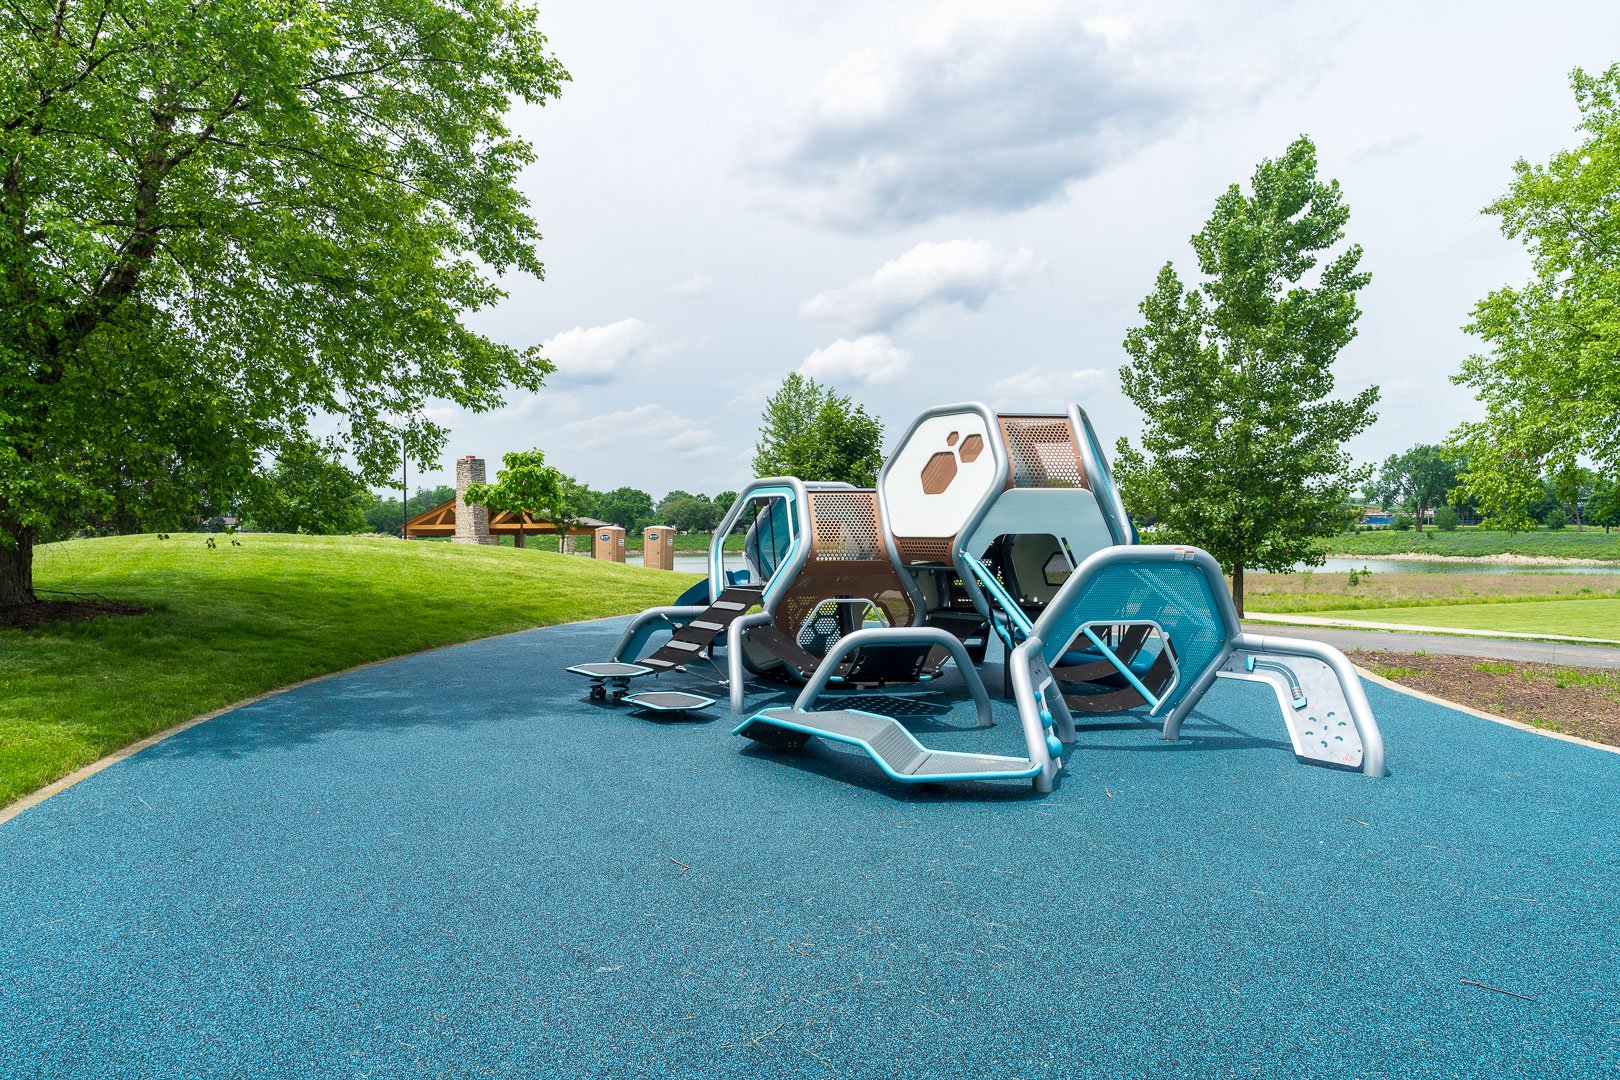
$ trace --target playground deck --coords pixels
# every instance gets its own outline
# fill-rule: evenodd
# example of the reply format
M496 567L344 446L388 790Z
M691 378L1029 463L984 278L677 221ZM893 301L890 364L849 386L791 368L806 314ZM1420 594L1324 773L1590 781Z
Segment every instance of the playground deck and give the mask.
M821 743L789 756L734 738L724 706L672 723L581 700L586 686L562 668L607 655L622 620L535 631L412 657L313 684L188 729L0 824L0 1071L21 1075L913 1075L1310 1076L1612 1075L1620 1066L1620 934L1610 909L1620 886L1620 755L1533 735L1369 686L1390 752L1387 779L1296 764L1269 687L1220 682L1171 745L1126 715L1088 723L1055 793L1037 796L1027 783L911 787L891 784L865 753ZM1021 744L1011 703L996 701L997 728L980 730L954 676L918 693L840 701L902 718L939 749L1016 754ZM750 711L790 700L753 692Z

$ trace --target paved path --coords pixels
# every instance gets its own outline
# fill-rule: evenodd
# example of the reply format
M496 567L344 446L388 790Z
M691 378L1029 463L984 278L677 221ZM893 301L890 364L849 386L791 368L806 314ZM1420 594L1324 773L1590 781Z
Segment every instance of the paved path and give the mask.
M1545 635L1530 633L1375 621L1371 619L1349 619L1299 614L1250 612L1248 616L1252 621L1291 625L1329 627L1347 629L1371 629L1453 636L1476 637L1534 641L1555 638L1562 642L1594 645L1613 648L1620 647L1620 641L1607 638L1595 638L1567 635Z
M1219 682L1173 745L1127 717L1086 724L1056 792L1039 798L1024 784L898 788L865 757L820 744L791 756L731 737L729 717L665 724L588 703L563 665L605 656L621 623L594 623L496 639L371 667L267 699L192 728L106 769L0 825L0 1073L9 1076L1280 1076L1613 1076L1620 1067L1620 927L1603 906L1620 891L1620 757L1481 720L1372 685L1368 691L1390 747L1388 780L1300 765L1292 758L1270 687ZM939 747L1008 752L1021 744L1009 705L998 701L996 728L976 731L953 676L904 709L920 738ZM899 712L900 701L865 696L859 705Z
M1466 637L1447 635L1348 629L1252 622L1245 622L1244 629L1252 633L1299 637L1325 642L1348 652L1355 649L1378 649L1410 653L1420 652L1620 670L1620 649L1598 646L1506 639Z

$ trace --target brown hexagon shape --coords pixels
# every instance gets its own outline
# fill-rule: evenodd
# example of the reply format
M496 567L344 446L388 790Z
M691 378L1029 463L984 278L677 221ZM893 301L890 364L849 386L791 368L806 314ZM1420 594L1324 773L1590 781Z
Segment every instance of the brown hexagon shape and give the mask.
M983 437L977 434L972 434L963 440L959 449L961 460L965 463L973 462L983 452L985 445Z
M940 451L932 456L925 465L922 471L921 480L924 493L930 495L940 494L947 490L958 472L955 455L948 451Z

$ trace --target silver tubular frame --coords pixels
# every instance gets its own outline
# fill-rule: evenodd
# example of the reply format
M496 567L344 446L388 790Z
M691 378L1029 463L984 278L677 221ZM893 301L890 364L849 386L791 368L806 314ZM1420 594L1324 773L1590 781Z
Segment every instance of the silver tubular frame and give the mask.
M1132 541L1126 510L1101 446L1085 412L1078 404L1071 404L1068 409L1068 418L1080 451L1082 465L1086 472L1087 480L1116 544L1129 545ZM1099 475L1107 478L1109 498L1105 499L1097 489L1096 479Z
M1056 776L1063 766L1062 757L1052 757L1047 741L1045 718L1042 714L1044 703L1060 743L1072 743L1076 736L1072 715L1043 656L1041 639L1037 636L1023 641L1008 659L1021 726L1031 761L1041 766L1041 772L1033 779L1037 791L1052 792Z
M730 708L733 714L741 714L744 710L746 668L744 661L743 636L747 629L756 626L769 624L774 621L774 615L767 610L744 615L730 623L727 629L727 659Z
M809 485L795 477L756 478L742 490L713 535L709 556L709 572L711 597L718 597L727 585L724 569L724 542L757 490L765 488L787 488L792 492L791 507L795 532L793 557L776 568L763 591L762 602L765 610L770 611L780 596L782 585L796 577L808 558L810 546L808 490L853 490L851 485L832 482Z
M950 652L975 703L977 714L977 727L993 726L990 697L961 640L943 629L913 626L863 629L846 635L837 642L802 689L794 705L796 712L812 712L815 701L825 690L840 663L851 653L860 649L910 645L943 646Z

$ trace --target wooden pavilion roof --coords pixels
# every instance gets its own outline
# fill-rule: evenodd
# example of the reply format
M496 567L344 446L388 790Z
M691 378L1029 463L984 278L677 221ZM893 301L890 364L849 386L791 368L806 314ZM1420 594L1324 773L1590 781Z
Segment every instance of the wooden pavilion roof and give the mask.
M456 501L452 499L415 515L406 522L405 531L407 537L453 536L456 525ZM509 511L501 511L490 514L490 530L493 535L515 534L520 531L532 535L554 534L558 531L553 522L538 520L524 512L520 527L519 516ZM567 528L569 535L589 535L597 528L610 523L591 518L580 518Z

